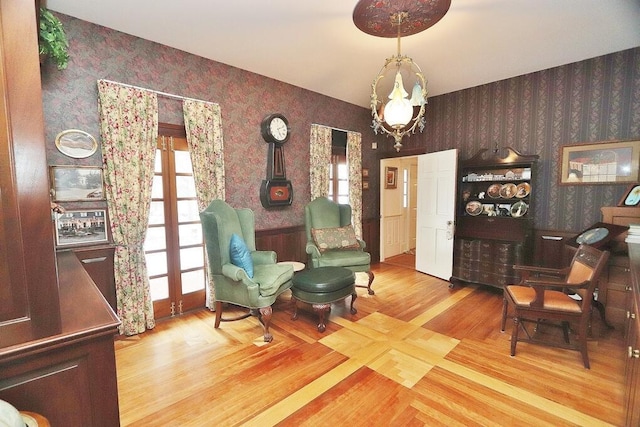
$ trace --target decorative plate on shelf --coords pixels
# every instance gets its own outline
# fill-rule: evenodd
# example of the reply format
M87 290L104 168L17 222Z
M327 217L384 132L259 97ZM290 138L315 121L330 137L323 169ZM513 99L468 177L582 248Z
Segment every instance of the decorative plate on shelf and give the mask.
M516 185L512 183L508 183L510 184L504 184L500 189L500 196L503 198L508 198L506 199L512 198L514 197L517 191Z
M529 195L531 190L530 184L528 183L521 183L517 185L517 188L515 197L519 198L523 198Z
M482 204L480 202L476 201L472 201L466 204L465 210L468 214L472 216L476 216L481 214L483 210Z
M518 201L511 206L510 211L511 216L515 218L521 217L526 214L527 210L528 210L528 206L525 202L521 201Z
M598 242L605 238L609 234L609 230L606 228L595 228L588 230L581 234L575 239L578 244L586 244L590 245Z
M500 197L500 193L501 185L499 184L493 184L488 188L487 193L491 198L498 198Z

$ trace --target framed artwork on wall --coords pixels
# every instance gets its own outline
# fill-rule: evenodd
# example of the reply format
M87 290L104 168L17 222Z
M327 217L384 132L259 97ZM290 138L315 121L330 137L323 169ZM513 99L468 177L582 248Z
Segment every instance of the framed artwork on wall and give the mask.
M92 135L84 131L75 129L70 129L60 132L56 137L55 144L59 151L68 156L74 158L85 158L94 154L97 150L97 141Z
M397 175L398 171L397 167L385 167L385 189L393 189L397 188Z
M106 210L102 209L89 209L87 210L81 210L67 211L61 214L56 215L55 227L56 231L56 242L57 246L82 245L108 242L106 222Z
M616 141L614 142L607 142L562 146L560 154L561 162L560 185L583 185L627 183L638 182L639 178L640 146L640 141Z
M68 166L51 166L51 193L53 200L57 202L66 201L89 201L104 200L103 183L103 169L98 167Z
M362 178L364 179L368 179L369 177L369 169L367 168L363 168L362 171Z

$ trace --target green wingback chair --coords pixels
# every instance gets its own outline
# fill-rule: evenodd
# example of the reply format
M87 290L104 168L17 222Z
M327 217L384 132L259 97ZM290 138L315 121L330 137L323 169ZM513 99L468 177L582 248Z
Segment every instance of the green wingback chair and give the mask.
M214 200L200 215L209 264L209 271L213 279L215 292L215 328L219 327L221 321L237 320L256 314L264 330L264 342L270 342L273 338L269 331L273 304L278 296L291 287L294 272L291 265L277 264L277 254L272 251L255 251L255 221L253 211L247 208L235 209L222 200ZM231 248L233 234L243 239L246 249L245 254L251 257L248 261L252 268L253 276L251 278L246 265L239 266L232 263ZM229 303L248 308L250 313L239 317L228 319L222 319L223 303Z
M325 197L319 197L309 203L305 207L305 225L307 241L306 252L309 256L309 268L315 268L329 266L335 266L347 268L355 272L365 272L369 275L368 285L359 287L367 287L369 295L374 295L371 285L374 279L374 275L370 268L370 254L364 251L366 244L362 239L355 239L357 244L346 247L336 247L330 244L328 249L320 248L317 243L317 234L314 230L320 229L331 230L351 225L352 208L347 204L338 204Z

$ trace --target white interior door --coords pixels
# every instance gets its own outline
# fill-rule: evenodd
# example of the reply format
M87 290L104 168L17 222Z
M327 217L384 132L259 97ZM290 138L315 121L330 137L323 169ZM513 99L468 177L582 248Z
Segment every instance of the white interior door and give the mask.
M457 167L457 149L452 149L418 156L418 197L416 245L416 270L446 280L451 279L453 264L453 242L455 211L455 194Z

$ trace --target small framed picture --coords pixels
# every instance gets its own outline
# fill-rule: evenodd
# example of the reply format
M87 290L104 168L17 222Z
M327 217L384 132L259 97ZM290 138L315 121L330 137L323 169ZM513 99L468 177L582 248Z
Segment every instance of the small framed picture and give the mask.
M622 198L618 204L618 206L625 207L634 207L640 205L640 184L633 184L628 186Z
M362 178L364 179L368 179L369 177L369 169L367 168L363 168L362 171Z
M108 241L106 222L106 210L102 209L92 209L90 210L83 210L67 211L61 214L56 215L55 227L56 231L56 243L58 246L83 245L99 243Z
M397 178L398 168L396 167L385 167L385 189L393 189L397 188Z
M103 169L98 167L58 166L51 166L51 193L53 200L57 202L66 201L87 201L104 200L103 189Z
M97 150L97 141L92 135L84 131L75 129L70 129L60 132L56 137L55 144L59 151L68 156L74 158L86 158L94 154Z
M369 185L369 181L363 181L362 184L362 189L365 190L369 190L370 186Z

